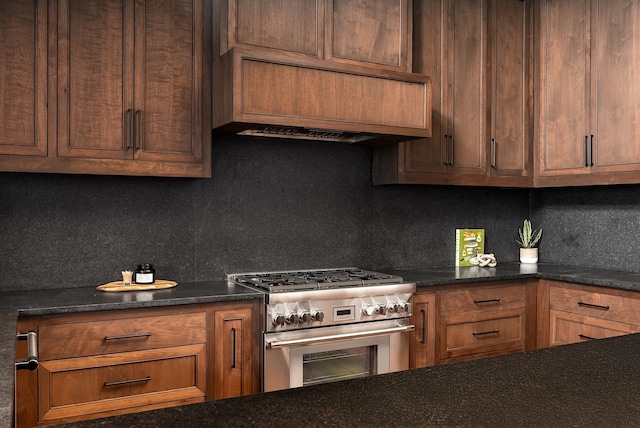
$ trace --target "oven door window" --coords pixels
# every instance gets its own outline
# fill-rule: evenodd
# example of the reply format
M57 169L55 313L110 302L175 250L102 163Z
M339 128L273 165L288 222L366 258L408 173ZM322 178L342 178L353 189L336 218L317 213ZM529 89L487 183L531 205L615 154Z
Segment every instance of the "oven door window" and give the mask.
M371 376L389 372L389 336L384 337L334 342L327 344L305 346L291 349L290 361L291 365L291 386L302 386Z
M377 374L377 368L375 362L377 351L377 346L370 346L366 347L354 348L305 354L303 356L303 385L310 385L341 380L358 378L371 376Z

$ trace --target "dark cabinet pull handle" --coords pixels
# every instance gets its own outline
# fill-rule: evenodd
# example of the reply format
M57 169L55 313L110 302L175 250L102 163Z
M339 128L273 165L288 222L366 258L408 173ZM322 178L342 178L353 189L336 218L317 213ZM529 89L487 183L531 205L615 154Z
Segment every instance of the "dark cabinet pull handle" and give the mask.
M588 155L588 137L586 134L584 137L584 151L585 167L587 167L589 166Z
M232 361L231 368L236 368L236 330L235 328L231 328L232 338Z
M18 333L16 336L16 340L22 341L25 340L27 341L27 358L23 360L15 361L15 370L29 370L33 371L37 369L39 364L38 359L38 354L37 335L35 331L30 331L27 333Z
M495 334L499 333L499 331L498 329L494 329L494 330L482 332L477 332L479 333L474 332L472 333L474 337L475 336L481 336L491 334Z
M141 149L142 141L141 143L142 138L142 134L141 130L142 126L142 114L140 109L139 108L136 112L137 126L137 134L136 150L137 150Z
M110 382L104 382L103 386L107 387L112 386L116 386L135 383L147 382L151 380L151 376L145 376L147 377L134 379L120 381Z
M582 334L577 335L582 339L589 340L598 340L598 339L593 337Z
M610 309L610 307L608 306L599 305L595 304L579 301L576 303L580 306L592 308L597 309L605 310L605 311Z
M140 338L144 338L149 337L153 334L150 332L146 332L148 333L131 334L127 335L111 336L106 336L104 337L104 341L115 340L125 339Z
M445 153L445 158L444 165L447 166L449 165L449 135L447 134L444 135Z
M133 109L129 108L126 112L127 129L125 138L126 144L125 150L127 151L131 149L132 145L133 137Z
M593 160L593 140L594 136L592 135L590 135L590 157L589 155L590 161L590 166L592 166L594 165Z
M450 165L453 166L454 164L454 135L452 134L450 135L450 139L451 143L450 144L451 148Z
M495 299L478 300L474 300L474 303L477 304L489 303L496 302L500 302L500 298L493 298Z
M423 309L421 309L422 325L422 334L420 342L420 344L424 344L425 342L425 336L426 316L426 311Z
M492 155L490 168L496 169L497 168L496 163L496 155L497 143L495 138L493 138L491 139L492 147Z

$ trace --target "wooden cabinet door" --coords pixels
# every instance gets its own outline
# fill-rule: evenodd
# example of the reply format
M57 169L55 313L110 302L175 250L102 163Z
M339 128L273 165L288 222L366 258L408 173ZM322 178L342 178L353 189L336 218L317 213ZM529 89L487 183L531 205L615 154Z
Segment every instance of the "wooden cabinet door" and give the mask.
M220 55L237 46L254 47L260 47L313 56L319 58L323 57L324 11L324 1L310 0L274 0L266 1L244 0L216 0L216 12L219 16L220 36L220 46L215 48L216 52Z
M530 2L519 0L494 0L490 3L489 24L489 38L491 93L491 107L490 176L526 177L530 175L531 158L530 154L529 121L530 114L529 43L529 32L531 27L528 23Z
M208 94L204 90L203 62L210 60L203 52L204 35L209 26L205 23L211 19L205 11L203 0L159 0L146 2L135 2L135 71L133 109L134 120L133 153L136 160L163 162L202 163L205 137L210 138L210 125L205 130L204 121L210 114L205 115L205 102L210 103Z
M447 121L445 138L448 136L449 155L444 157L450 172L465 174L485 174L486 152L485 148L487 117L487 110L485 93L486 44L487 0L451 0L448 4L448 13L447 17L449 28L446 41L448 62L443 81L443 86L450 99L447 105L449 111L444 115Z
M539 176L547 176L583 173L586 165L585 138L589 134L590 76L591 71L589 62L590 44L590 0L546 0L540 3L540 25L538 35L540 39L540 67L539 71L540 87L540 105L538 141L539 147L537 160L539 161L538 172Z
M415 330L412 334L410 341L410 368L414 368L431 366L435 364L435 294L416 294L413 299L412 318L412 322L415 326Z
M215 357L215 399L220 399L250 394L252 390L252 380L251 375L253 362L252 357L252 308L233 309L216 311L214 317Z
M107 0L102 2L81 0L59 0L57 12L57 75L55 88L57 95L57 157L68 158L132 159L133 109L133 1Z
M442 183L451 184L451 178L435 175L416 175L414 179L410 174L431 173L478 175L486 172L486 138L487 110L485 89L487 1L483 0L443 0L439 1L416 2L414 12L414 71L432 77L432 137L398 144L400 152L398 167L399 172L407 176L406 182Z
M0 4L0 95L0 155L13 155L46 156L47 152L47 39L47 1L2 0Z
M445 91L443 71L448 68L448 63L444 48L445 34L448 28L448 24L445 19L448 10L445 1L439 1L418 2L414 3L414 40L413 71L430 76L432 80L432 137L397 144L402 159L398 167L401 172L415 173L426 172L446 172L447 167L444 159L445 154L447 126L446 114L448 110L447 106L449 95Z
M592 173L627 171L640 171L640 133L638 105L640 98L640 14L640 3L633 0L599 1L592 0L592 52L591 63L595 81L595 96L590 134L593 135L593 144L590 148L590 156L589 163Z
M380 67L390 67L407 71L411 71L411 47L412 43L410 2L406 0L326 0L325 51L325 59L353 61Z

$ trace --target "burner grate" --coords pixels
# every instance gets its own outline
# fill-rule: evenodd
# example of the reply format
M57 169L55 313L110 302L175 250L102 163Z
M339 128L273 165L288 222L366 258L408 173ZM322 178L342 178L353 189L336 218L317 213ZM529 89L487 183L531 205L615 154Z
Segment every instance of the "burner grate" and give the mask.
M282 292L332 288L368 286L402 281L402 278L387 274L354 268L343 268L339 269L327 269L319 270L252 273L227 275L227 278L238 284L256 287L269 292Z

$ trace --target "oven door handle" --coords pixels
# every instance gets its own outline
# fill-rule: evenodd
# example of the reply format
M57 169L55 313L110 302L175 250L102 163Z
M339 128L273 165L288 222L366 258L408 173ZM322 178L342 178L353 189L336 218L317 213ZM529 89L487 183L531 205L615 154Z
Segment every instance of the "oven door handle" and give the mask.
M415 330L415 325L407 325L383 329L339 334L307 338L286 340L276 340L266 343L266 347L271 349L284 347L288 346L305 345L313 344L337 340L344 339L385 335L401 332L407 332Z

